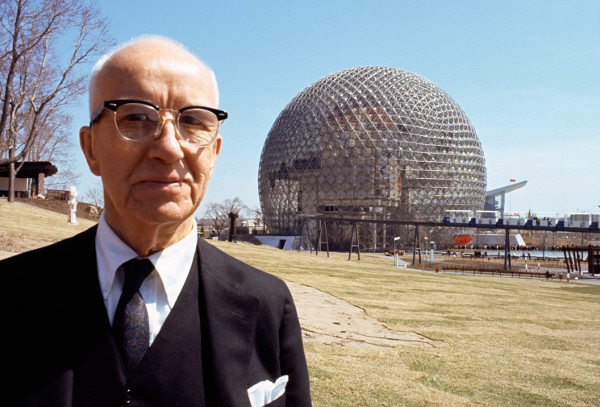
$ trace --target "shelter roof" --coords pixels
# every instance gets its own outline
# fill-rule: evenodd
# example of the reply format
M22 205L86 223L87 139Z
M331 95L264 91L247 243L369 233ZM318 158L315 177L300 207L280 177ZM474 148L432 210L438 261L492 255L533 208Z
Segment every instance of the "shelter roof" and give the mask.
M48 161L40 161L38 162L24 162L23 165L16 175L17 178L32 178L36 177L39 173L43 173L47 177L51 176L57 173L58 171L57 167ZM8 164L4 165L0 165L0 177L7 177L9 174L9 165Z
M492 190L486 192L485 194L485 198L498 196L504 194L502 193L507 193L523 187L527 184L527 180L516 183L515 183L502 187Z

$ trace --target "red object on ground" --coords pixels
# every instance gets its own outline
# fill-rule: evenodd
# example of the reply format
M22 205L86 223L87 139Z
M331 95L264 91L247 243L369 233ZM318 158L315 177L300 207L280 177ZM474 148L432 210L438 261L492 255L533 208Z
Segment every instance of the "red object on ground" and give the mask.
M464 246L471 242L473 239L473 237L469 235L456 235L452 240L452 244L455 245L460 246Z

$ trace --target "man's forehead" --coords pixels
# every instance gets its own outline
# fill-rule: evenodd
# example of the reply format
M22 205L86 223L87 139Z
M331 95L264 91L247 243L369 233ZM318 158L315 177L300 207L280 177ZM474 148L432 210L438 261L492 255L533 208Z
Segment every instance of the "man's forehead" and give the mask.
M110 64L105 67L101 76L104 81L116 78L127 77L139 79L147 78L151 80L170 77L175 78L180 77L187 80L192 77L196 80L201 80L210 79L210 70L199 61L181 60L159 56L146 59L129 59L117 64Z
M171 43L163 41L144 41L124 48L118 51L105 61L102 67L93 78L90 89L90 111L95 110L106 98L117 97L111 94L135 84L143 84L150 86L161 84L165 86L179 82L186 82L191 88L200 83L209 99L217 103L216 83L211 70L203 62L187 51ZM132 95L119 95L123 97Z

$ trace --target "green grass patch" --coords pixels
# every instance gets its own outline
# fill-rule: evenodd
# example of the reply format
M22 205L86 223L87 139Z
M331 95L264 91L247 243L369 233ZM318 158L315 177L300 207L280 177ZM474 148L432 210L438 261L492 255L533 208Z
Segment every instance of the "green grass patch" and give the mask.
M600 296L600 286L586 285L582 286L578 284L571 284L567 287L561 287L560 290L572 293L584 294L588 294L596 296ZM594 301L598 301L595 298Z
M542 394L520 387L505 386L503 387L491 389L492 396L490 399L491 405L514 406L533 406L556 407L562 407L574 405L568 401L560 402L552 399L543 394Z
M540 378L541 383L545 384L548 388L553 388L567 389L582 390L586 388L570 379L562 377L544 376Z
M471 398L475 393L472 389L467 389L460 387L436 377L425 376L418 380L420 383L429 388L439 391L458 396L463 397Z

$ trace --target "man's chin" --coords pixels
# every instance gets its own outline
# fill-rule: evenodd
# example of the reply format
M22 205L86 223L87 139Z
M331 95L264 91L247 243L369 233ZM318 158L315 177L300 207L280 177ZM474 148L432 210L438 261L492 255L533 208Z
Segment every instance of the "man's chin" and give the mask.
M187 221L192 218L195 210L191 204L180 204L173 202L168 202L161 204L156 204L148 203L139 208L135 213L135 215L141 223L153 224L158 226L161 225L182 223Z

